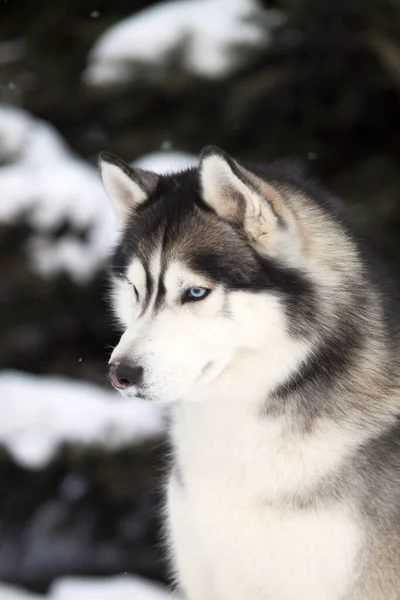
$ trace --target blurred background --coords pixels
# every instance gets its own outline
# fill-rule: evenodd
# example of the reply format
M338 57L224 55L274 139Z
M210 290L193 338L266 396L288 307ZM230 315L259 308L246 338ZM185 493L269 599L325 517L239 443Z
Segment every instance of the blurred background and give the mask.
M114 234L114 217L102 190L95 166L99 151L106 150L148 168L162 172L194 164L203 145L216 144L238 157L266 161L282 157L294 160L341 198L350 218L370 237L397 278L400 274L400 0L178 0L150 2L143 0L0 0L0 592L0 599L103 600L160 600L166 596L167 573L160 546L160 494L166 462L163 416L158 406L119 399L105 380L106 362L118 335L107 308L106 262Z

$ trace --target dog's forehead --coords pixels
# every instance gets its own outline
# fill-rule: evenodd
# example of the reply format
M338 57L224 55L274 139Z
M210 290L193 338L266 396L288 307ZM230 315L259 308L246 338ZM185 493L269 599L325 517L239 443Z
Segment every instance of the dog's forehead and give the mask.
M138 258L144 263L149 262L161 247L164 261L179 259L183 260L197 251L207 248L217 248L223 242L227 244L236 237L230 227L220 221L217 217L188 198L187 200L179 198L163 199L153 203L132 217L127 225L114 254L113 267L124 269L129 265L134 258Z
M231 278L248 277L255 262L253 254L243 238L233 226L220 218L202 202L198 186L192 172L178 177L165 178L156 195L136 211L128 223L123 236L114 254L111 267L114 274L127 277L127 269L137 270L139 262L142 269L141 279L146 274L147 279L156 281L159 275L164 274L169 264L174 263L185 265L188 270L222 282Z

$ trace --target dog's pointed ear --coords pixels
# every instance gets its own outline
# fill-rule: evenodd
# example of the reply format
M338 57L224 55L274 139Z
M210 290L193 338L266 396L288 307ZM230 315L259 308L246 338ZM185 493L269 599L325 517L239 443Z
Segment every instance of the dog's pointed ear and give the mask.
M200 173L203 201L221 217L240 224L245 220L246 216L252 216L257 217L260 213L260 199L257 193L250 187L237 163L224 152L215 146L209 146L203 149L200 159Z
M273 186L246 169L220 149L213 146L208 146L202 151L200 159L200 178L203 201L221 217L242 226L247 234L253 239L260 240L263 235L277 227L284 221L285 209L281 195Z
M160 177L157 174L134 167L132 167L114 155L102 151L99 156L99 167L103 185L107 194L114 205L117 214L119 225L123 225L134 209L148 198L151 193L155 191Z

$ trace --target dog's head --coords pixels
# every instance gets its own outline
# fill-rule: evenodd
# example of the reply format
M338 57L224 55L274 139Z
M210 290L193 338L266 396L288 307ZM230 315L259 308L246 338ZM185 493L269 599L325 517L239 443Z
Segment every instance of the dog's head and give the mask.
M200 398L210 383L238 386L243 378L252 379L254 388L261 377L260 394L264 393L267 380L271 388L285 380L311 350L314 334L320 328L319 295L327 297L327 306L332 301L339 281L342 289L348 263L354 249L350 238L325 207L291 177L272 168L262 171L246 168L217 148L209 147L202 152L199 168L168 175L160 175L134 168L109 154L101 154L100 165L103 184L116 209L120 227L120 238L113 255L111 268L113 307L124 332L110 359L110 377L115 386L126 394L161 400Z

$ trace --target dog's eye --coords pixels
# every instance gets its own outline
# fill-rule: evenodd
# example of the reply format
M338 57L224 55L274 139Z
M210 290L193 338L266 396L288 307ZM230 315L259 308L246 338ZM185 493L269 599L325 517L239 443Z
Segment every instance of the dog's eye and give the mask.
M204 298L208 296L211 291L210 289L201 287L193 287L188 289L185 293L183 297L183 302L187 302L203 300Z
M126 279L127 283L132 287L135 295L136 301L139 301L139 296L138 291L135 285L127 278Z

